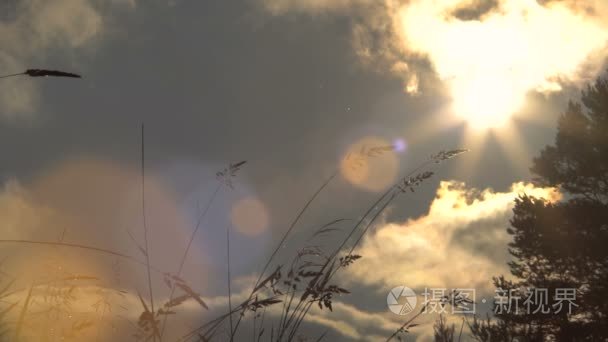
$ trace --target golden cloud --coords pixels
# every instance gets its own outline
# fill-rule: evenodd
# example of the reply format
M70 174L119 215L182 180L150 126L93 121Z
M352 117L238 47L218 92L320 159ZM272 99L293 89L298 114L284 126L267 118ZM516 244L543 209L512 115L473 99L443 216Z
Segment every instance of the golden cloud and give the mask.
M130 337L131 323L136 321L142 309L136 294L138 290L146 297L147 292L145 267L129 258L123 258L90 250L41 244L36 242L58 242L90 246L110 250L142 260L144 256L136 245L143 245L141 194L141 179L138 169L114 162L87 158L66 160L41 171L34 179L26 183L9 180L0 191L0 246L2 262L0 266L0 288L11 293L1 293L0 312L16 301L20 305L12 310L8 328L14 334L16 316L20 311L31 287L32 291L23 340L40 340L39 333L61 335L69 334L71 326L92 322L73 339L94 340L97 335L112 334L115 324L119 341ZM152 174L146 177L146 209L149 233L150 259L156 270L153 274L154 297L159 301L168 296L168 290L157 270L174 270L179 264L187 238L192 230L192 223L178 205L175 194L160 180ZM204 266L196 264L194 260L204 260L203 251L194 244L184 268L185 278L194 289L204 287L207 273ZM103 310L93 305L103 299L115 312L104 316ZM187 311L199 304L187 303L181 308ZM190 318L195 319L195 314L190 314ZM118 292L126 289L129 293Z
M133 260L81 249L35 244L26 241L61 242L78 244L107 249L131 256L140 261L145 259L138 246L143 246L141 195L141 179L137 169L109 161L90 159L72 159L57 164L44 170L30 182L23 184L12 181L5 185L0 195L0 226L1 246L6 258L1 270L11 275L19 275L19 282L26 283L38 280L54 270L69 271L73 273L93 275L116 284L113 264L118 261L122 265L121 282L124 286L139 286L145 283L145 268ZM148 223L151 263L159 270L174 270L179 264L185 243L192 230L192 222L179 205L175 194L158 178L148 175L146 185L146 214ZM205 268L194 261L204 259L203 250L195 243L189 254L191 258L185 264L184 272L190 275L188 281L200 286L205 282ZM159 295L166 289L159 280Z
M353 17L353 45L364 64L401 77L407 92L415 93L436 78L443 81L453 101L453 112L464 117L471 123L482 125L497 125L521 108L528 92L535 91L546 93L560 90L564 83L579 83L589 81L599 73L608 48L608 3L601 0L579 1L491 0L412 0L408 1L390 0L371 1L295 0L263 0L263 4L274 14L281 14L290 10L311 13L339 11ZM423 60L431 62L435 74L430 78L425 71Z
M388 223L380 225L374 232L364 238L362 246L357 253L363 256L352 268L349 273L353 281L369 285L381 286L384 290L401 284L414 288L473 288L492 291L491 280L492 276L509 273L506 267L507 257L507 243L511 240L506 231L514 200L521 193L556 201L561 195L552 188L537 188L530 184L514 183L508 192L496 192L490 189L483 190L469 189L462 183L451 181L443 181L440 185L428 213L424 216L401 223Z

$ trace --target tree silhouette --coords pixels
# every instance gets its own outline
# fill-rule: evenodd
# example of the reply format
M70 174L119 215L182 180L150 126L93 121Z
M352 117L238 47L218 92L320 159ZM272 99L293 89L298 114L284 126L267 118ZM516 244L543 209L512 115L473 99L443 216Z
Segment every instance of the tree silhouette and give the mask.
M559 188L564 196L561 201L554 203L524 195L516 200L508 233L513 236L509 251L514 258L509 264L511 272L518 280L510 281L501 276L494 279L498 297L503 299L495 301L495 321L485 320L475 320L470 326L473 335L480 341L539 341L553 340L564 341L608 341L608 80L600 78L582 92L581 103L570 101L566 111L559 120L557 133L554 144L543 149L538 157L533 160L532 172L536 175L535 182L540 185ZM562 300L566 293L575 299L570 302Z

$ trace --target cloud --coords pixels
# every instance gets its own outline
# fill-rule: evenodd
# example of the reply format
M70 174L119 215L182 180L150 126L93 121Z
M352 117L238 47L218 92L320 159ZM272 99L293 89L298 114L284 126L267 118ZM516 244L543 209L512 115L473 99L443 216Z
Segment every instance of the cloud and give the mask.
M280 15L292 11L307 13L321 13L327 11L341 11L354 6L369 4L373 2L373 0L261 0L263 5L267 10L276 15Z
M333 305L333 311L312 309L306 319L307 322L321 325L332 329L339 333L343 336L358 341L378 341L377 336L385 336L384 339L394 331L400 328L399 320L401 317L394 315L387 310L386 312L370 312L340 301L335 301ZM383 301L384 297L379 299Z
M262 4L273 14L278 15L291 11L301 13L334 13L352 17L352 36L354 50L364 64L380 71L387 72L402 78L406 92L414 93L432 86L438 77L453 100L453 111L480 120L487 116L508 116L522 107L527 92L533 91L548 93L560 90L564 84L587 82L599 73L608 49L608 4L601 0L584 1L487 0L448 0L438 1L416 0L405 1L391 0L370 1L296 0L262 0ZM432 70L429 74L429 62Z
M440 186L427 214L421 217L401 223L385 223L364 239L361 247L357 253L363 256L349 271L351 281L381 288L382 292L399 285L405 285L415 289L434 288L474 288L478 291L493 291L491 281L492 276L509 273L506 267L507 257L507 244L510 239L506 232L514 199L520 194L524 193L553 200L559 199L559 194L550 188L537 188L530 184L514 183L508 192L498 192L488 189L482 191L466 188L465 184L453 181L447 182L443 181Z
M1 232L4 238L17 238L33 234L32 228L38 226L43 222L49 221L49 217L53 216L52 209L34 205L30 200L27 191L17 182L13 180L6 182L0 192L0 221L2 224Z
M428 287L450 288L457 287L472 287L480 291L492 292L490 281L492 276L507 273L506 265L508 236L505 232L514 198L523 192L557 201L560 197L553 189L537 188L529 184L516 183L506 192L468 188L462 183L452 181L441 183L426 215L400 223L383 223L363 240L359 252L363 257L351 266L339 283L350 282L365 290L365 300L380 305L379 309L371 310L351 304L358 301L356 294L334 299L333 312L312 307L305 321L308 327L330 328L334 337L344 340L374 341L387 336L400 327L403 317L392 314L384 305L388 289L402 284L417 289ZM57 240L66 226L65 238L67 242L94 241L97 246L111 246L121 251L129 251L124 246L132 245L123 231L110 228L139 226L138 195L139 178L136 171L113 163L91 160L75 160L62 163L46 172L30 184L7 183L0 195L0 225L3 238L26 238L34 236L38 240ZM30 247L3 251L10 254L1 271L20 275L14 287L21 288L9 301L23 299L33 279L39 283L67 272L96 276L100 279L77 284L72 312L80 318L94 320L106 334L111 332L110 323L118 317L102 319L92 306L101 296L109 294L109 300L125 326L118 326L116 333L132 332L132 327L124 320L135 321L141 311L137 291L146 296L144 270L138 266L123 262L117 268L107 266L108 260L101 261L80 251ZM158 243L151 241L156 255L162 254L162 259L170 259L168 267L176 265L175 255L163 253L159 243L165 246L181 246L171 238L179 228L159 237L164 227L178 227L185 224L170 195L152 176L147 183L150 226ZM201 291L211 311L202 310L196 302L188 301L179 307L179 323L171 324L171 334L184 333L183 321L194 326L227 309L227 298L223 292L205 293L205 279L192 279L191 275L206 272L196 268L188 271L188 281ZM256 278L253 274L233 279L233 305L246 299ZM417 322L424 324L412 331L419 339L432 340L432 324L436 316L426 315ZM155 287L156 302L160 303L168 295L165 288ZM268 309L267 314L275 319L280 316L281 304ZM35 291L37 300L44 292L41 287ZM121 296L111 289L128 290ZM154 263L164 264L165 260L155 258Z
M109 287L100 280L91 279L71 280L67 279L33 286L30 297L28 313L25 317L25 324L29 329L23 331L22 338L26 341L37 341L41 334L58 334L68 337L71 331L79 340L126 340L131 339L143 308L136 289ZM394 315L386 310L378 312L365 310L343 302L335 298L332 311L320 310L314 305L306 317L301 331L311 337L315 335L310 328L314 325L329 333L327 337L337 341L375 341L384 340L400 327L403 322L403 316ZM176 313L167 326L165 337L170 340L183 336L188 331L206 321L224 314L228 306L228 298L225 296L201 297L210 308L206 311L194 299L187 299L175 309ZM420 325L410 331L410 336L414 336L417 341L433 341L433 324L438 315L430 314L419 317L416 321ZM11 287L3 299L0 309L5 309L13 303L23 303L28 296L30 285L20 288ZM248 298L251 288L244 287L232 295L232 304L240 303ZM263 312L267 320L280 318L282 305L274 305ZM17 306L7 312L6 319L11 322L17 322L21 306ZM460 323L459 316L447 316L449 323ZM85 329L73 331L73 326L87 322ZM10 323L8 333L13 335L15 326ZM157 298L155 303L164 303L168 298ZM242 331L247 335L248 327L244 321ZM41 316L39 312L49 312L48 316ZM52 321L52 326L44 324ZM269 322L264 329L269 329ZM378 300L383 301L382 295Z
M394 315L387 310L380 312L368 311L347 303L355 298L348 296L341 298L334 298L332 306L333 311L319 309L316 305L312 306L304 320L305 324L316 325L333 330L332 336L338 335L347 340L366 341L377 341L379 336L387 336L400 327L401 316ZM251 292L253 281L257 278L253 276L245 276L236 279L233 285L235 290L232 294L232 304L240 303L246 300ZM205 301L209 306L211 311L216 312L227 309L228 303L227 296L205 297ZM268 307L265 311L265 316L277 319L281 317L283 306L281 304ZM200 312L200 308L196 302L188 301L189 314ZM382 296L378 299L382 302L386 299ZM216 317L212 313L209 317ZM309 331L304 328L300 331Z
M103 279L113 276L112 262L117 260L114 256L80 249L51 247L27 242L5 241L10 240L60 241L108 249L133 256L140 261L144 258L137 246L143 244L143 234L141 212L141 179L137 168L109 161L83 158L77 158L57 163L53 166L41 171L35 178L26 183L11 181L4 185L0 192L0 248L3 252L0 258L6 258L1 270L19 276L19 280L25 282L36 280L40 274L46 272L47 266L45 262L53 258L65 269L71 269L77 273L93 273ZM191 219L178 202L177 196L165 182L151 173L146 180L146 213L150 235L149 246L152 251L151 262L157 269L171 270L178 266L184 244L192 229ZM207 267L196 262L205 259L202 248L197 244L192 247L189 253L191 258L184 264L184 274L190 274L188 280L198 285L204 283ZM145 284L145 269L138 263L123 258L119 260L128 271L123 272L123 282L134 284ZM159 291L164 289L159 283Z
M466 1L454 8L451 14L455 17L461 20L477 20L481 19L484 15L496 9L499 4L497 0L474 0L470 1Z
M536 187L530 184L514 183L508 191L498 192L490 189L480 190L466 187L463 183L452 181L441 183L427 215L401 223L383 223L363 240L359 253L364 257L354 263L339 281L356 284L366 291L365 300L385 304L387 289L403 284L419 290L426 287L449 288L460 287L475 288L480 293L493 293L491 276L508 273L506 266L509 237L506 232L514 199L524 193L555 201L560 199L560 194L553 189ZM399 328L404 317L392 314L383 304L380 309L370 310L350 304L357 301L356 294L334 299L332 312L312 307L305 319L306 326L305 331L314 326L330 329L332 338L339 340L373 341L384 339ZM418 340L433 341L433 324L437 314L422 315L417 321L420 325L410 332ZM233 303L237 303L246 298L254 277L243 277L234 282ZM228 301L224 295L205 299L213 309L224 309ZM280 316L281 305L268 308L266 315L276 318ZM449 317L451 323L461 324L460 316Z
M18 301L22 304L31 284L41 284L54 279L78 274L98 278L93 280L56 283L56 291L69 289L73 282L76 287L72 308L82 319L100 320L99 314L91 306L99 297L96 291L125 290L129 293L112 297L115 315L109 315L126 326L116 328L118 333L126 332L128 338L114 338L118 340L130 339L133 328L127 321L134 323L141 312L141 304L137 296L138 291L146 299L148 293L146 267L140 263L146 258L138 246L143 246L141 173L138 166L103 159L82 157L62 160L40 170L27 181L11 180L0 186L0 292L7 285L15 292L8 302L0 302L0 312L9 304ZM145 202L150 262L153 266L152 285L156 303L164 302L169 297L169 290L163 281L163 272L176 272L189 239L200 215L199 210L193 212L188 201L176 193L171 177L154 168L145 174ZM241 193L238 189L217 197L207 221L203 222L184 263L181 277L196 291L207 296L205 300L215 315L224 314L227 304L224 277L217 277L225 273L225 228L229 220L230 209ZM240 303L248 297L256 277L238 277L259 247L250 235L235 232L231 236L232 255L238 260L232 262L233 303ZM201 322L201 317L211 314L203 309L192 299L180 306L178 319L171 326L171 334L183 333ZM100 251L45 244L58 242L88 246L114 251L134 258L117 257ZM36 302L40 305L44 286L35 286ZM110 318L105 318L102 332L111 334ZM47 321L38 317L28 317L28 322L35 324ZM75 321L65 315L57 318L68 325ZM206 198L197 190L188 195ZM218 245L217 252L209 250L208 245ZM30 311L44 311L45 307L37 306ZM196 178L205 173L198 167ZM81 340L94 340L87 335Z
M119 163L95 159L73 159L60 162L43 170L29 182L8 181L0 189L0 291L6 288L13 294L0 301L0 312L13 302L23 303L29 288L33 285L30 313L26 319L29 333L37 334L42 329L48 329L46 316L35 316L34 312L44 312L55 303L53 296L61 298L69 291L69 307L61 307L64 311L52 313L53 329L56 334L78 322L91 321L95 325L84 330L80 340L94 340L99 330L104 334L125 333L119 340L130 339L134 328L126 321L135 322L142 310L137 294L147 295L145 267L131 260L89 250L45 245L30 242L62 242L102 248L129 255L141 261L145 258L135 245L143 243L141 216L141 182L139 170ZM146 207L150 236L151 262L157 270L171 270L178 266L191 225L188 215L181 209L173 191L152 172L146 179ZM195 263L204 259L200 246L193 246L189 254L191 258L184 265L184 279L195 289L202 292L208 280L206 267ZM154 293L159 303L169 295L159 272L153 272ZM181 307L194 325L202 310L193 300ZM104 315L92 305L102 299L112 305L113 313ZM74 275L88 276L82 280L72 280ZM39 340L40 336L26 337L26 340ZM131 240L125 231L129 231L135 241ZM20 309L15 309L10 313L15 316ZM8 328L13 329L15 324L9 324Z
M19 281L12 283L0 281L2 288L9 285L7 292L1 294L0 310L4 310L14 303L24 303L30 296L28 311L25 317L25 324L29 329L23 332L24 341L38 341L41 336L56 334L63 335L67 338L70 328L79 323L88 322L87 328L78 331L78 340L131 340L136 330L137 322L144 309L139 296L148 299L144 290L130 285L122 286L115 281L112 285L106 279L86 277L92 273L80 274L80 278L72 276L67 268L48 267L45 271L39 274L36 282L22 285ZM201 323L201 317L218 317L224 314L229 305L227 296L201 297L208 306L208 310L203 308L196 300L189 298L173 308L175 315L167 326L165 337L170 340L174 340ZM243 287L237 292L232 294L232 303L241 303L248 298L251 288ZM7 322L17 322L21 307L17 306L7 312ZM154 296L157 307L168 300L168 294ZM250 286L252 278L237 278L235 283L247 281ZM10 323L7 327L10 335L14 333L15 325ZM178 290L174 298L183 293ZM50 313L45 317L39 313ZM274 313L279 314L277 305ZM104 337L100 339L98 334Z
M109 14L100 10L101 0L56 0L52 1L38 0L26 0L10 3L12 17L0 19L0 70L3 75L22 72L29 68L44 66L45 57L51 54L57 54L61 56L71 55L74 50L84 49L99 41L106 29L106 19ZM13 119L26 115L31 115L38 107L40 99L40 91L37 84L41 81L23 77L17 78L3 79L0 83L0 114L5 119ZM134 0L111 0L110 4L127 8L134 8ZM74 61L68 60L64 65L70 65ZM71 54L61 53L65 50Z

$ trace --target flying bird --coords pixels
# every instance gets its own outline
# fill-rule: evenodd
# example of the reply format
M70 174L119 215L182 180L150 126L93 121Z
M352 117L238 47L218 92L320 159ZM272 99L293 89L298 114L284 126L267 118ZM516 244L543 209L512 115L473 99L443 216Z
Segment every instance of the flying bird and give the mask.
M21 73L14 74L2 76L0 78L12 77L15 76L26 75L32 77L45 77L49 76L54 77L62 77L81 78L81 76L77 74L73 73L66 72L54 70L42 69L27 69L25 72Z

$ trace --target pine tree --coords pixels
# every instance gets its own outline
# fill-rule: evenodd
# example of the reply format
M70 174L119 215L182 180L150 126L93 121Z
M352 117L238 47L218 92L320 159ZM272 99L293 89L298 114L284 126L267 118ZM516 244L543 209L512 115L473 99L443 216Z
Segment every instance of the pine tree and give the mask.
M544 148L538 157L533 160L532 172L536 175L535 182L539 185L558 188L564 195L561 201L554 203L524 195L516 200L508 233L513 236L509 250L514 259L509 265L511 272L517 280L508 282L503 276L494 279L495 287L511 301L512 306L508 312L497 307L494 322L476 320L471 326L472 333L479 341L505 341L515 339L519 341L603 341L608 340L608 80L600 78L582 92L581 102L570 102L565 113L559 118L558 129L554 144ZM541 300L533 300L539 289L547 289L546 314L538 310ZM565 289L574 289L575 298L568 314L568 302L558 300ZM524 303L529 295L533 296L528 304Z

